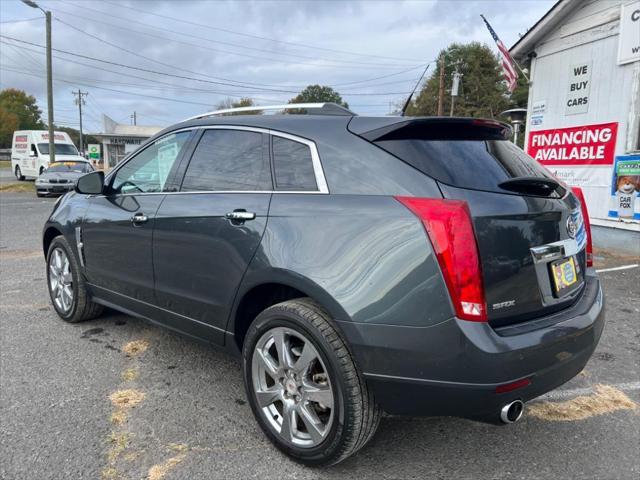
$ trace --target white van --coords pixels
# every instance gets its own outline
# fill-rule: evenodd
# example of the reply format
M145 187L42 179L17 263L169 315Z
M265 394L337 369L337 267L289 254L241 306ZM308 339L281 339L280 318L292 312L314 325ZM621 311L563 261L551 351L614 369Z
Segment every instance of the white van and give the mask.
M23 180L27 177L38 177L49 165L49 135L47 130L26 130L24 131L15 131L13 135L11 159L11 167L13 172L18 180ZM86 160L80 156L77 149L66 132L54 131L55 152L55 161L70 161Z

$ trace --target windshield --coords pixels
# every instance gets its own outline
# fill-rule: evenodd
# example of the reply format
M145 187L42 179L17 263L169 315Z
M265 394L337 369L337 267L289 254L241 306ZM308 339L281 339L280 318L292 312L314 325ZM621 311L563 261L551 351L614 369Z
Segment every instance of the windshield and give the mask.
M85 162L53 162L46 171L47 173L56 172L69 172L88 173L93 171L93 167L89 163Z
M71 144L61 143L55 143L55 153L61 155L78 155L78 152L75 146ZM49 143L38 143L38 149L42 155L49 155Z

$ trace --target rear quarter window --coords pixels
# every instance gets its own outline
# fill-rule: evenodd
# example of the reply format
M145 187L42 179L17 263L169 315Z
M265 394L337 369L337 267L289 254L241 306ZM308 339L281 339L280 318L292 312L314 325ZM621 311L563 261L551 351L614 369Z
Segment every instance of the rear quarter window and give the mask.
M310 191L314 191L318 189L315 176L311 151L308 145L295 141L275 136L272 136L272 143L273 161L276 190Z

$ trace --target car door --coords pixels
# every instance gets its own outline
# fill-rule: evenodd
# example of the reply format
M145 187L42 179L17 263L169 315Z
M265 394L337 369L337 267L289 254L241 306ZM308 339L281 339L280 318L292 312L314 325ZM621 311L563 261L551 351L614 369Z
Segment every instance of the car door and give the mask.
M108 178L106 192L91 199L79 234L82 242L86 275L89 283L99 289L98 296L119 298L123 296L149 303L155 301L152 256L152 237L155 214L167 191L177 190L174 181L176 169L181 155L192 133L188 130L163 136L129 159Z
M245 272L260 243L266 225L272 189L272 182L268 148L268 135L256 129L235 128L208 128L203 131L190 159L185 159L184 174L180 192L166 196L156 215L153 248L156 293L158 305L176 315L174 327L191 334L222 343L224 329L235 294Z

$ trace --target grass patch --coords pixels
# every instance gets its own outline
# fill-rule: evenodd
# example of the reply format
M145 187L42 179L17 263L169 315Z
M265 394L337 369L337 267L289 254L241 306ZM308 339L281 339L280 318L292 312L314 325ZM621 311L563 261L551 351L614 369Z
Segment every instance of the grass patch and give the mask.
M11 161L9 160L0 160L0 168L11 168Z
M30 182L15 182L9 183L0 184L0 192L8 192L12 193L19 192L31 192L31 193L35 192L35 185Z
M184 460L187 454L182 453L177 455L166 460L160 464L155 465L150 468L148 472L147 480L160 480L164 478L170 470L174 468Z
M150 346L148 341L144 340L138 340L132 341L127 343L123 348L123 352L131 357L135 357L145 352Z
M139 372L137 368L129 368L125 370L121 374L123 381L127 382L132 381L138 378L139 374Z
M123 409L119 409L111 415L110 420L114 425L120 425L124 424L127 420L127 414Z
M635 410L638 406L627 395L620 390L611 386L603 385L595 385L595 393L589 395L579 396L570 400L559 402L547 402L535 403L527 407L528 413L540 419L554 421L570 421L581 420L595 416L609 413L620 410Z
M145 394L136 390L130 389L126 390L120 390L112 393L109 397L113 405L117 408L123 409L133 407L140 403L144 398Z

